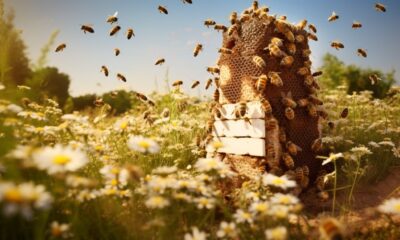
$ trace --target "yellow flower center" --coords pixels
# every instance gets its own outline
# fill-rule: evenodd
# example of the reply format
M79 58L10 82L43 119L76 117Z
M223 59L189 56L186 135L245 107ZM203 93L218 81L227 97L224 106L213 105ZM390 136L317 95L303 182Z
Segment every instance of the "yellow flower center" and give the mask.
M111 171L111 173L116 175L117 174L120 172L118 168L112 168Z
M266 204L258 204L255 209L259 212L266 212L268 208Z
M14 202L17 203L22 202L22 196L20 192L17 188L13 188L9 190L5 193L4 198L5 199L10 202Z
M215 149L219 149L219 148L223 147L223 143L220 141L215 141L214 143L213 141L213 146Z
M120 128L123 130L127 128L128 124L128 122L124 121L120 124Z
M399 203L395 205L394 208L397 212L400 212L400 203Z
M106 195L112 195L116 194L116 189L107 189L105 192Z
M138 142L138 145L143 148L147 150L150 146L150 143L148 141L142 140Z
M111 185L116 186L118 183L119 182L115 179L112 179L111 181Z
M273 183L277 185L281 185L285 183L285 181L284 180L280 178L277 178L273 180Z
M282 204L288 204L289 202L289 198L290 197L284 196L283 197L282 196L280 200Z
M214 160L210 160L212 161L209 161L208 165L207 163L208 167L213 168L215 168L217 166L217 162Z
M70 162L71 160L72 159L68 156L64 155L56 155L53 160L53 163L60 165L64 165Z
M153 197L152 202L153 200L154 205L161 205L163 202L163 198L158 196L157 197Z

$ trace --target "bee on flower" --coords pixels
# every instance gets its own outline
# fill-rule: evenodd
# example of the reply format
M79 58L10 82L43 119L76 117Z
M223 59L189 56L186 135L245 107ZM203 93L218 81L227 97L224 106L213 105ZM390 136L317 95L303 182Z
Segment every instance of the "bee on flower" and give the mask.
M143 136L131 136L128 140L128 146L131 150L143 153L157 153L160 151L160 147L157 142L153 140L148 138L144 138Z

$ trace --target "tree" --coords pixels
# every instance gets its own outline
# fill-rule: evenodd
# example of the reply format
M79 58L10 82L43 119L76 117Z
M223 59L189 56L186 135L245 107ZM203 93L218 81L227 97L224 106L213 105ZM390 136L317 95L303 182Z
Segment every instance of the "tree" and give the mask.
M323 58L323 62L322 66L320 70L323 71L323 75L319 79L322 86L328 88L328 89L332 89L336 87L345 83L344 74L343 76L345 69L345 64L341 61L335 56L331 54L327 53L328 54L325 54Z

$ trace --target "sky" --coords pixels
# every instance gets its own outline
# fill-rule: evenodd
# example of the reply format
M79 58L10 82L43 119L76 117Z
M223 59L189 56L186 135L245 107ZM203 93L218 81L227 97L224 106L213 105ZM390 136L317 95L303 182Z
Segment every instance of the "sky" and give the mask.
M221 24L228 25L230 12L234 11L241 12L253 2L249 0L193 0L193 4L183 4L182 0L9 0L5 0L6 9L14 8L16 15L15 24L21 31L27 47L27 53L33 64L38 59L41 49L55 30L60 31L55 44L66 43L68 48L62 53L51 52L48 59L48 66L55 66L71 77L70 93L74 96L89 93L101 93L118 89L127 89L149 93L154 90L163 92L166 88L165 77L168 71L169 81L184 80L186 92L193 94L206 94L204 89L190 90L191 81L199 80L203 85L210 76L205 70L207 66L214 66L218 58L218 53L222 40L222 35L211 28L207 29L203 24L204 20L210 18ZM400 81L400 27L400 1L394 0L380 1L387 6L387 13L380 13L374 10L375 1L362 0L260 0L259 5L268 5L271 14L286 15L289 21L295 23L305 18L310 23L316 24L319 42L309 41L312 52L313 68L320 66L323 55L328 52L334 54L347 64L354 64L365 67L377 68L386 71L396 70L396 78ZM115 36L111 38L108 34L112 26L105 21L108 15L112 15L118 10L119 23L123 29ZM337 51L331 48L329 43L334 40L339 40L345 44L344 50ZM80 30L81 24L92 24L96 34L85 34ZM198 42L204 44L204 50L197 58L193 58L193 49ZM135 37L130 40L125 39L125 30L130 27L134 29ZM368 58L357 57L356 52L358 48L368 49ZM327 19L333 11L340 15L339 20L333 23L328 23ZM107 79L100 71L101 65L106 65L110 71L110 75ZM353 20L360 21L364 27L355 31L351 27ZM160 14L157 9L158 5L167 6L169 15ZM127 77L127 84L116 80L116 73L121 73ZM161 66L154 66L155 61L160 58L166 58L166 63ZM116 58L113 54L113 48L121 48L121 55Z

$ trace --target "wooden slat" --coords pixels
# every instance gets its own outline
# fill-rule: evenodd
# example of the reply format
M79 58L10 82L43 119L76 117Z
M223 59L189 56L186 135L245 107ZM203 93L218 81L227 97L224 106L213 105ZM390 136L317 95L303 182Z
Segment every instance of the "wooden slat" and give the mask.
M222 142L222 147L216 150L217 152L233 154L240 155L248 155L262 157L266 156L265 143L265 139L249 138L235 138L221 137L220 139L216 138L208 144L206 148L207 152L215 152L216 149L213 146L213 142L216 140Z
M259 101L254 101L252 102L248 102L247 105L247 112L245 116L251 119L262 119L266 116L263 110ZM223 120L224 119L232 120L236 119L235 112L235 110L238 105L239 104L223 104L221 110Z
M214 128L213 135L223 137L244 137L261 138L265 138L265 121L261 119L249 119L249 121L241 120L230 120L222 121L218 120L214 122Z

